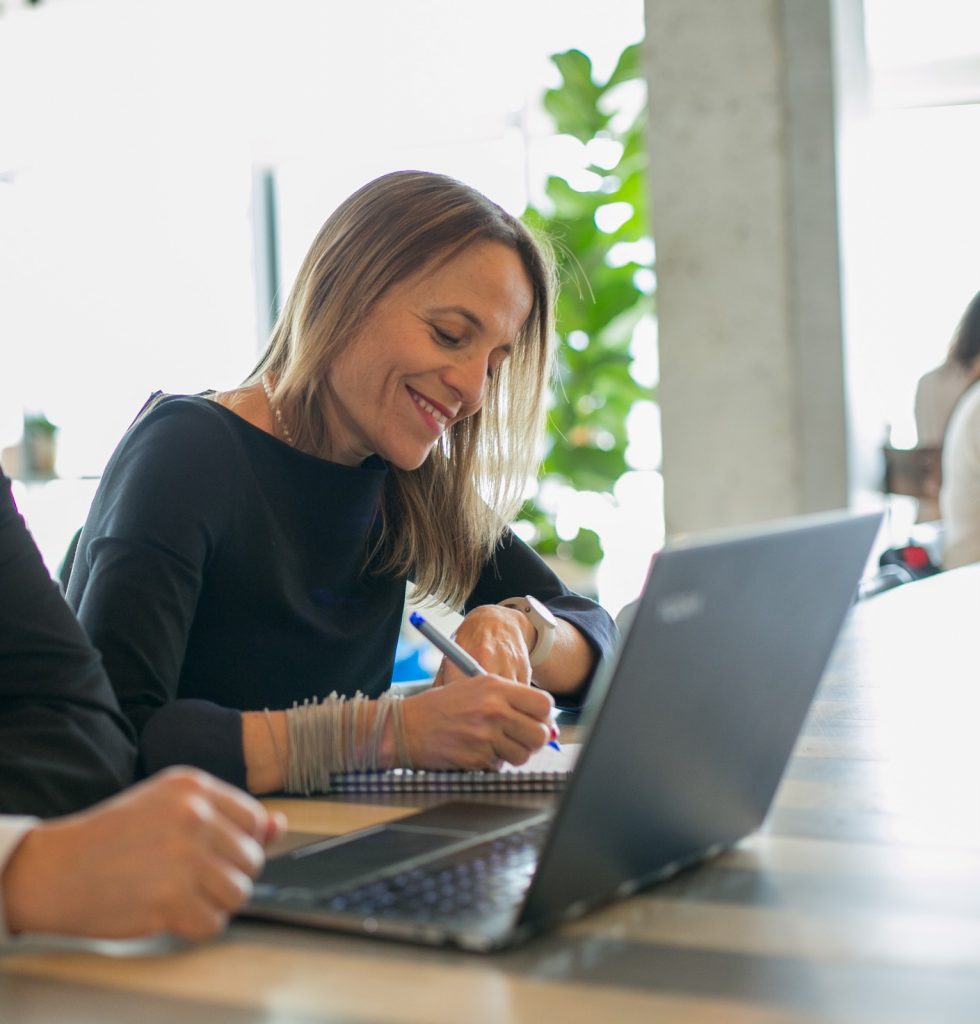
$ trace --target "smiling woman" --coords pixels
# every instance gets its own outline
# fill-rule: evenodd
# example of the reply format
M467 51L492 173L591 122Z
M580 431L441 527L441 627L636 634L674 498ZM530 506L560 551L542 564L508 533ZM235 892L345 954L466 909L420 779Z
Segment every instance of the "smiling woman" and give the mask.
M552 359L553 268L546 249L515 219L478 192L450 178L422 172L400 172L372 181L340 205L315 238L261 360L239 389L217 395L155 395L121 442L107 467L81 538L67 594L104 659L113 686L138 733L145 771L177 762L196 764L256 792L326 790L331 770L399 765L476 768L523 762L551 737L551 692L580 700L599 658L609 650L615 628L603 609L570 591L506 527L533 466ZM400 701L387 690L408 580L422 597L443 598L466 614L455 638L488 672L476 680L443 666L440 688ZM538 637L534 619L506 601L525 594L539 599L558 620L550 650L530 668Z

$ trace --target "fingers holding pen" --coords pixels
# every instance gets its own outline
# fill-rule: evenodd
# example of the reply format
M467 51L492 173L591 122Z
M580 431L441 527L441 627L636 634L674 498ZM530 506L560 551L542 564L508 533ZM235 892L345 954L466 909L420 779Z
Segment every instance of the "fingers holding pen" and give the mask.
M551 718L553 700L547 692L527 686L530 672L512 672L512 659L505 659L505 668L489 671L467 650L432 626L420 613L412 613L409 621L445 655L434 689L407 702L404 711L406 730L413 763L421 767L474 769L499 767L501 760L520 765L553 737ZM456 639L464 639L465 627L478 618L475 611L462 623ZM479 620L492 621L494 617L488 614ZM452 682L452 686L441 686L441 682ZM526 662L526 650L519 659Z
M450 686L434 689L405 701L404 716L407 738L413 762L416 766L438 769L453 768L476 769L497 767L500 760L519 765L550 739L553 701L549 694L494 675L485 675L477 678L464 678Z

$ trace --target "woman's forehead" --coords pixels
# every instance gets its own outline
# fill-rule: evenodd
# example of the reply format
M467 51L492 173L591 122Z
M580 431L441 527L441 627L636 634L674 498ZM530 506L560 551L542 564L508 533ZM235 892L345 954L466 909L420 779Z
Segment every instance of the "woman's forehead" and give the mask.
M395 286L389 294L409 297L428 306L433 311L458 314L479 331L507 325L515 330L526 321L534 306L534 291L529 273L519 253L501 242L477 242L441 260L433 261Z

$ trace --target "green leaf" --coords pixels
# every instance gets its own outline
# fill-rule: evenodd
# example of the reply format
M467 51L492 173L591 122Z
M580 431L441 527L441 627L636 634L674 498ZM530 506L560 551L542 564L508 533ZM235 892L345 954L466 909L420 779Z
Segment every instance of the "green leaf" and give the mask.
M608 124L610 117L599 109L598 102L603 90L592 79L592 65L590 59L580 51L574 50L552 55L552 60L564 80L562 87L546 91L544 99L544 106L554 119L559 133L572 135L585 143Z
M629 46L621 53L616 66L610 77L605 84L605 91L623 82L640 78L643 73L643 43L638 43Z
M581 97L592 94L597 100L599 89L592 76L592 63L590 58L579 49L572 49L564 52L553 54L551 59L563 78L563 90L551 90L551 92L560 91Z
M570 555L573 560L584 565L593 565L599 562L602 556L602 550L599 536L593 531L586 528L580 528L572 541ZM563 545L559 545L557 553L563 554Z

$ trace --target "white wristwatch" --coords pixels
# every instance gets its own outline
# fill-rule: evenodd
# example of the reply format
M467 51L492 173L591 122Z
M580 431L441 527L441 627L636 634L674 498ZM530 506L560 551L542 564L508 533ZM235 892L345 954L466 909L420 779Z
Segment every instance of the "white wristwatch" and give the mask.
M554 616L542 602L530 594L523 597L511 597L499 603L503 606L515 608L527 615L536 631L536 639L529 653L531 667L536 667L548 656L553 644L557 624Z

